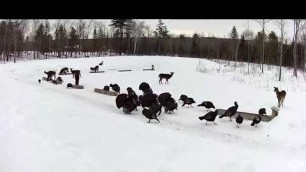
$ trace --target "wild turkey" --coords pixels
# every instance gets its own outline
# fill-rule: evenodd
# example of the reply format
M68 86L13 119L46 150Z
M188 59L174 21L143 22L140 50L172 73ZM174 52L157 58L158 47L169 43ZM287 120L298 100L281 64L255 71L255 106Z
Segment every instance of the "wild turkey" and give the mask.
M180 101L180 100L184 102L188 97L187 95L182 94L179 99L178 101Z
M186 104L192 107L192 104L195 103L196 103L193 98L190 98L190 97L186 99L185 100L182 106L182 107Z
M116 100L116 105L119 110L122 106L123 107L124 104L128 96L128 95L124 93L122 94L121 94L117 96L115 102Z
M206 120L206 124L207 126L207 122L212 122L216 125L218 124L214 122L215 119L218 113L217 114L217 110L214 111L211 111L206 114L203 116L199 117L200 121L201 120L205 119Z
M120 93L120 86L119 88L118 84L110 84L110 86L112 89L114 91L118 93Z
M166 103L164 107L165 109L165 113L169 113L170 114L172 112L176 109L177 109L178 105L177 103L173 98L169 98Z
M243 116L242 118L239 114L237 118L236 117L237 128L239 128L239 126L243 121Z
M161 94L158 96L158 99L161 105L164 106L165 106L168 99L171 98L172 95L170 93L166 92Z
M261 115L266 114L266 109L264 108L260 108L258 114L260 115L256 115L253 120L251 124L251 126L253 126L257 127L257 123L258 125L261 121Z
M142 111L142 113L145 117L149 119L148 123L150 123L151 120L154 119L158 121L159 122L160 122L157 117L155 113L151 110L146 108L145 107Z
M235 106L233 106L227 109L224 114L219 117L220 118L222 118L226 116L230 117L230 121L231 121L231 117L236 114L238 107L238 105L236 101L234 102Z
M216 109L215 108L215 107L213 103L209 101L203 101L202 103L197 106L203 106L209 110L210 110L210 108Z

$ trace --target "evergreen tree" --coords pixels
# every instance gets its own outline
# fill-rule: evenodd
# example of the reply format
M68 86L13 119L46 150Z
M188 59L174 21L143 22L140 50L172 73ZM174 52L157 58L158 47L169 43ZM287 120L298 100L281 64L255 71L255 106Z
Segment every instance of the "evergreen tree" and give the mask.
M238 34L235 26L234 25L230 34L230 38L233 39L238 39Z
M160 18L158 21L158 24L156 30L154 32L155 37L159 38L157 40L158 52L160 56L161 54L161 49L162 45L161 38L169 37L168 33L169 33L168 29L167 28L164 24Z
M58 53L58 57L61 58L61 55L64 50L65 44L67 38L67 34L66 29L64 26L64 25L61 24L58 29L55 30L55 35L56 45Z
M93 31L93 50L94 52L97 51L97 38L98 38L96 26Z
M69 46L70 52L70 56L72 56L72 51L75 51L75 55L77 53L77 49L76 45L78 44L78 39L77 30L73 27L71 27L70 30L68 38L69 38L68 44Z
M235 66L235 68L238 60L238 52L240 43L238 39L239 38L238 35L237 31L235 26L234 25L230 34L230 38L235 40L234 42L233 51L234 49L233 53L234 52L233 54L235 54L235 62L236 60Z
M195 33L192 38L192 51L191 52L193 56L199 56L199 38L197 34Z
M98 30L97 34L97 38L100 39L106 37L106 36L101 26Z
M271 31L268 36L268 41L269 41L267 45L267 54L266 58L267 64L275 64L276 66L278 59L278 38L275 32L273 31Z
M243 34L241 37L239 48L240 46L239 51L240 52L239 55L240 59L238 60L247 61L248 61L247 50L246 46L245 37Z
M262 44L264 37L266 40L267 36L265 36L265 32L263 35L262 31L260 32L258 32L255 38L255 52L253 52L257 55L254 55L258 57L255 62L260 63L262 63L261 57L262 55L262 47L263 49L262 45L264 44Z
M43 53L45 52L49 52L50 50L50 40L51 42L50 37L50 22L49 24L48 20L46 20L44 26L42 41L42 47Z
M42 45L45 31L43 23L41 23L38 27L35 33L34 39L35 37L36 46L40 53L42 52Z
M120 48L120 56L124 50L123 49L123 40L124 34L128 34L131 31L133 23L134 23L134 20L130 19L112 19L110 26L111 26L116 30L114 31L120 34L120 43L121 41Z
M155 32L154 30L155 37L161 38L170 36L168 34L169 32L167 28L164 24L161 19L159 19L158 24L156 30Z

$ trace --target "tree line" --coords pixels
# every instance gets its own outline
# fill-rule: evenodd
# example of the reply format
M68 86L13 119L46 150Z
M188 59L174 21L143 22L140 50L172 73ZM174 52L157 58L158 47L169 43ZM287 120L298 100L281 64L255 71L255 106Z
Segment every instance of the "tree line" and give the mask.
M7 61L25 58L39 59L53 57L64 58L85 56L86 57L92 56L117 55L160 55L219 59L261 64L262 72L264 72L264 64L273 65L279 65L281 75L281 67L286 66L295 68L294 76L297 76L296 70L305 70L306 54L306 37L303 31L305 25L303 20L293 20L294 26L294 36L292 42L288 43L284 38L284 29L288 22L284 20L277 20L273 21L280 30L281 35L277 35L274 30L266 34L265 25L270 21L265 19L255 21L262 27L261 31L255 33L248 27L239 35L235 26L229 32L229 38L225 38L205 37L204 35L196 33L191 37L183 34L178 35L174 35L169 32L166 25L159 19L156 28L152 29L142 21L136 21L132 19L113 19L108 26L97 20L58 20L51 25L49 20L2 20L0 24L0 52L2 61Z

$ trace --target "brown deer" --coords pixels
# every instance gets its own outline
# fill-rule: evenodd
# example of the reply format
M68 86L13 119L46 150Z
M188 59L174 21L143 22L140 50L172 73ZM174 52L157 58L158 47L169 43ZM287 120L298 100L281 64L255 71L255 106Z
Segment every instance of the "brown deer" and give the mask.
M69 73L69 71L67 67L65 67L61 69L59 73L60 74L65 74Z
M90 67L90 70L93 72L98 72L99 70L99 66L98 65L94 67Z
M55 80L56 74L56 72L54 71L47 71L49 72L44 71L45 74L47 74L47 81L52 81L52 76Z
M274 93L275 91L277 96L278 102L278 107L283 106L283 103L286 95L286 91L282 90L283 91L279 91L277 87L274 87Z
M79 85L79 77L81 77L81 73L80 70L73 70L72 68L70 69L73 76L74 79L75 77L75 85Z
M70 70L74 78L74 74L75 76L76 74L81 76L80 71L81 70L73 70L71 67Z
M166 84L167 84L169 79L173 76L174 72L170 72L170 74L160 73L159 76L159 83L162 83L162 79L166 79L165 85Z

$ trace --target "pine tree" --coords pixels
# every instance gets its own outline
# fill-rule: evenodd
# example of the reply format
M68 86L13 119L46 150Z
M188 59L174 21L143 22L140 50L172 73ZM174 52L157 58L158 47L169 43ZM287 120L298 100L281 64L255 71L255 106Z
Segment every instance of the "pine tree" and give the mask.
M233 26L230 36L231 39L238 39L238 34L235 26Z
M240 53L240 57L242 61L247 61L248 60L247 57L247 51L245 50L248 50L244 47L246 47L245 36L243 35L242 34L241 39L239 47L241 47L239 49Z
M267 53L266 60L268 64L277 64L278 56L278 38L275 32L273 31L271 31L268 36L268 41L269 41L267 45L267 50L268 48Z
M230 34L231 39L232 39L236 40L234 41L236 46L235 49L235 62L236 60L235 67L236 67L237 62L238 58L238 54L239 46L240 43L238 39L239 38L238 35L237 31L235 26L234 25Z
M199 56L199 38L197 34L195 33L192 38L192 55L195 56Z
M64 50L65 44L66 38L67 40L67 36L66 27L65 29L64 25L61 24L58 29L55 30L55 37L58 54L58 57L61 58L61 55Z
M78 43L78 39L77 30L73 27L71 27L70 30L68 38L69 38L68 44L69 46L70 52L70 56L72 56L72 51L74 51L76 56L77 52L77 50L76 46Z
M260 32L258 32L255 39L256 41L256 47L255 47L257 51L258 58L256 62L259 63L263 63L262 59L263 58L259 56L263 56L262 54L263 46L262 46L263 44L261 43L267 40L263 40L267 38L264 32L263 34L262 31ZM263 67L262 65L261 69Z
M123 40L124 34L128 34L130 31L134 22L134 20L130 19L112 19L110 26L111 26L117 30L114 31L120 34L120 43L121 41L120 48L120 55L122 54L123 50Z
M42 52L42 43L44 36L44 25L41 23L38 27L37 29L34 38L35 36L36 46L40 53Z
M157 39L158 45L158 52L160 56L161 54L161 38L165 38L170 36L168 34L169 32L167 28L164 24L160 18L158 21L158 24L156 30L154 32L155 37L159 38Z
M106 37L106 36L102 28L103 27L100 27L97 33L97 38L100 39Z
M96 52L97 50L97 38L98 38L96 26L93 31L93 51Z
M44 36L43 41L43 47L44 51L50 52L50 40L51 42L50 37L50 22L49 24L48 20L45 21L44 31L43 38Z
M158 24L155 32L154 33L156 37L161 38L167 37L169 36L168 34L169 32L167 28L164 24L160 18L158 21Z

